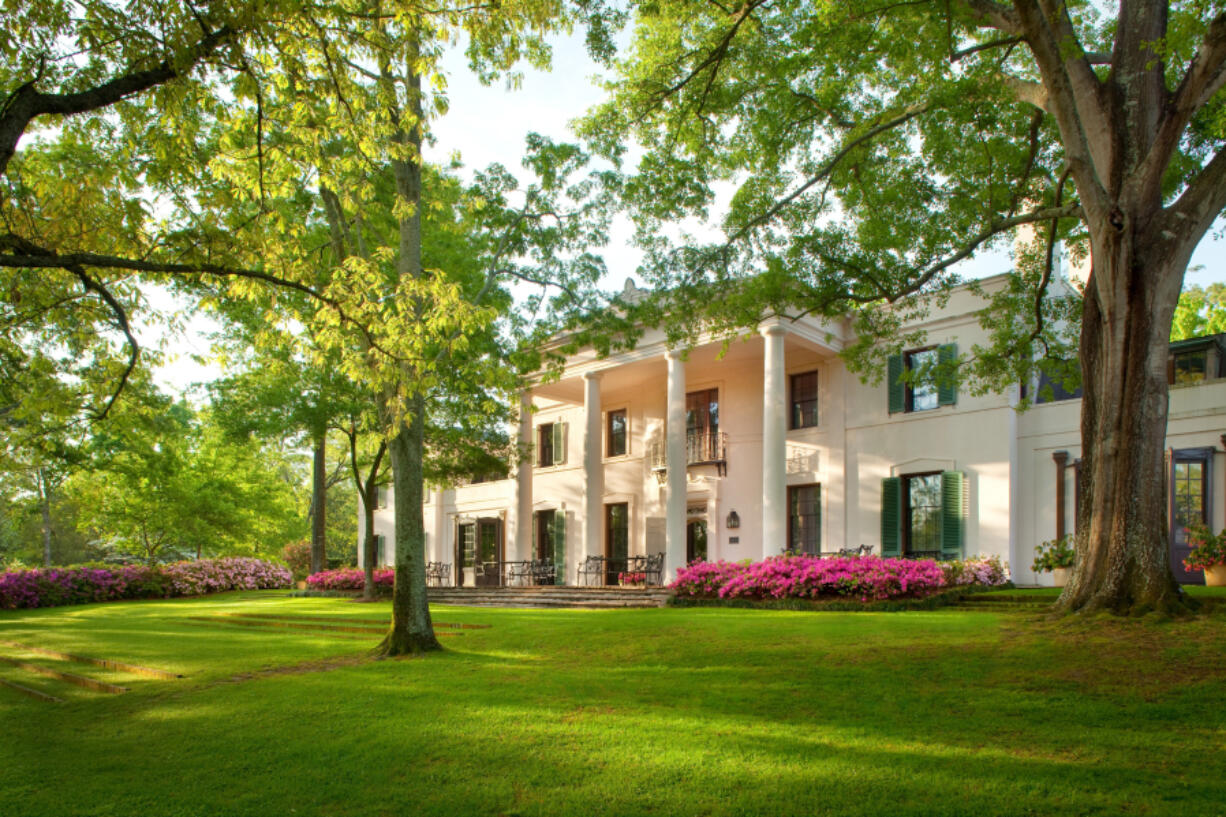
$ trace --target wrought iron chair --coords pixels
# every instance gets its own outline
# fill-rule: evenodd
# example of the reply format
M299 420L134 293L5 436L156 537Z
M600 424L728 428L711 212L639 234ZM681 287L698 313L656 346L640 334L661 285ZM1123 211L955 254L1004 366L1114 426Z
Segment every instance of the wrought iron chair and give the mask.
M587 556L581 565L578 572L580 584L586 586L599 585L603 584L605 571L604 557L600 556Z
M661 552L653 555L649 555L645 557L642 571L645 576L645 585L661 585L663 573L665 554Z
M506 582L508 586L526 586L531 583L533 576L532 567L534 563L526 561L516 561L507 563Z

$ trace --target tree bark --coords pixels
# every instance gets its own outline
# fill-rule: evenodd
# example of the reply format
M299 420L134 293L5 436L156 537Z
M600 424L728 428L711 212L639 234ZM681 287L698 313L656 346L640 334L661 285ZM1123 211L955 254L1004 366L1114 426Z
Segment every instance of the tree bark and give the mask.
M365 527L364 545L363 549L364 579L363 596L364 600L371 601L375 599L374 571L376 564L376 537L374 530L375 506L377 502L378 487L373 478L367 485L363 495L363 508Z
M406 363L401 366L401 382L409 385L407 412L390 443L395 515L395 570L392 629L377 650L385 655L412 654L441 649L434 632L429 613L425 574L425 537L422 505L424 489L424 440L426 401L412 366ZM421 199L422 126L423 118L421 77L417 63L418 49L415 42L410 45L404 63L408 126L404 125L405 112L396 109L391 112L398 129L392 139L402 149L394 154L391 163L398 203L406 211L399 219L398 274L403 278L420 278L424 276L422 261ZM420 319L422 305L410 304ZM390 390L387 400L397 400L395 390ZM389 79L388 69L385 65L383 77Z
M52 563L52 527L50 505L50 489L47 483L45 469L40 468L38 473L40 497L40 507L42 524L41 529L43 549L43 562L45 567L50 567Z
M395 519L395 576L393 602L392 628L378 649L384 655L415 654L442 649L433 630L427 598L424 559L425 553L423 504L424 488L423 462L424 448L424 396L417 394L409 398L409 414L390 444L392 466Z
M326 437L320 434L313 439L312 511L311 573L314 574L326 569L326 514L327 482Z
M1081 337L1083 392L1081 428L1083 451L1078 485L1082 499L1077 518L1076 559L1071 578L1057 604L1064 611L1102 611L1138 615L1153 611L1175 614L1188 610L1189 603L1169 567L1168 484L1164 453L1168 414L1167 358L1170 324L1187 260L1181 253L1163 254L1163 241L1132 240L1127 227L1133 220L1125 218L1121 229L1108 227L1095 231L1093 268L1085 293Z

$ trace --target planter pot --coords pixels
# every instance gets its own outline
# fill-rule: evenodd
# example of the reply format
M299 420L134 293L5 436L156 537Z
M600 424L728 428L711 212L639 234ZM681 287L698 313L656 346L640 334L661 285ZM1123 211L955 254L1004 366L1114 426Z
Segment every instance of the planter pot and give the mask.
M1068 581L1070 572L1070 568L1056 568L1052 570L1053 586L1059 588L1065 587Z
M298 590L303 590L307 589L307 584L306 580L296 581L296 586Z
M1206 586L1217 587L1226 586L1226 564L1218 564L1204 569L1205 582Z

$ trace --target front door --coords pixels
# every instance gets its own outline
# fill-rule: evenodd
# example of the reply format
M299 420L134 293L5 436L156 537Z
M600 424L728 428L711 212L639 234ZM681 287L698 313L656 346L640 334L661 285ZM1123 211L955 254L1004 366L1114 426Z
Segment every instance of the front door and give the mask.
M555 511L551 510L535 512L535 550L533 558L539 561L552 562L554 557L554 539Z
M606 560L606 585L617 585L619 579L618 574L627 571L628 551L628 536L629 528L627 503L606 504L605 556Z
M499 586L502 557L502 519L478 519L477 524L477 557L482 569L477 572L476 581L477 586Z
M695 519L687 522L686 532L687 564L707 561L708 556L707 537L707 522L703 519Z
M1171 502L1170 561L1171 569L1177 581L1183 584L1204 584L1203 571L1189 571L1184 568L1183 561L1191 551L1188 541L1187 528L1196 524L1207 525L1212 518L1211 507L1211 472L1213 448L1174 450L1171 466Z

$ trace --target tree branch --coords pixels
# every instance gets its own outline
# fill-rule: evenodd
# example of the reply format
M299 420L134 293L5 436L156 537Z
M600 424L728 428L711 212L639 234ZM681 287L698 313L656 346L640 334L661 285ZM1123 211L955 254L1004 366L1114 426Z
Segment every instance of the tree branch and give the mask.
M94 420L99 421L106 417L125 387L137 363L140 347L132 331L125 309L105 286L91 278L80 265L66 268L79 279L86 290L96 293L115 314L116 324L125 336L130 350L127 364L113 392L100 413L94 415Z
M166 59L153 68L142 70L131 70L99 85L77 92L61 94L49 94L37 90L38 77L20 86L8 96L0 110L0 176L5 173L9 162L15 153L17 144L30 122L40 115L72 115L105 108L126 98L180 77L196 64L208 56L224 41L233 35L233 30L226 25L213 32L207 34L194 46L185 52L177 65Z

